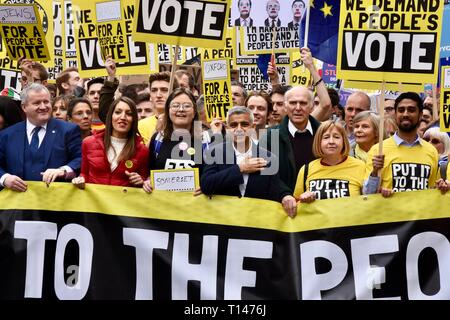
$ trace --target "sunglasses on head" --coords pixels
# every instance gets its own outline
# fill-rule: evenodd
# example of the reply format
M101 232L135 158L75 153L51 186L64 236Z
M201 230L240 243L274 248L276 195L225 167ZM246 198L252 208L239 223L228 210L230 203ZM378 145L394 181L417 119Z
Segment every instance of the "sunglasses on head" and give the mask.
M437 144L441 143L441 140L437 139L438 138L434 138L430 139L429 137L424 137L424 140L431 143L432 144Z

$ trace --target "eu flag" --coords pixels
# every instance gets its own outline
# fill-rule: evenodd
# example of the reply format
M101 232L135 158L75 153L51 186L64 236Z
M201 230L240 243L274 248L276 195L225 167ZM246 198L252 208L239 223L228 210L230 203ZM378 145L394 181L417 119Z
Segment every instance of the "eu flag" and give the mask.
M340 7L340 0L310 0L310 19L308 41L308 46L311 50L312 56L317 59L330 64L336 65L337 55L338 34Z

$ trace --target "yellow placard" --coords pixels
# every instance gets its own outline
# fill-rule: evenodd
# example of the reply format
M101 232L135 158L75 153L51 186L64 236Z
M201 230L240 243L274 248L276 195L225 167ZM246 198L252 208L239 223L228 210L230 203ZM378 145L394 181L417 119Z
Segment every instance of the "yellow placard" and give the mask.
M311 77L311 75L308 69L304 66L303 62L300 58L301 55L299 50L297 50L290 53L291 65L291 70L290 85L293 86L302 86L307 87L310 81Z
M49 51L42 26L41 19L36 5L24 4L0 4L0 22L1 20L0 34L9 57L13 60L17 60L23 57L36 61L46 61L50 60L50 56Z
M96 5L97 35L101 50L103 60L106 60L106 56L111 55L116 62L124 62L129 61L128 49L127 28L131 31L131 21L128 23L123 19L121 6L121 1L96 1Z
M420 83L407 83L401 82L401 84L398 82L393 82L389 81L385 83L385 89L393 91L403 91L403 92L407 91L422 92L424 89L424 85ZM347 88L357 88L366 90L374 90L376 91L381 90L381 82L375 81L368 81L360 80L362 81L352 80L344 80L345 86Z
M169 1L151 0L136 0L136 16L134 26L133 40L138 41L144 41L154 43L161 43L185 46L194 46L206 48L223 48L225 39L225 29L228 23L229 9L231 5L231 0L194 0L190 1L178 0Z
M205 111L207 120L210 121L215 118L219 118L225 122L228 110L233 106L232 101L232 96L230 84L231 83L230 74L230 65L231 59L226 58L223 50L211 49L202 49L202 56L203 86Z
M78 68L81 76L85 77L106 76L106 72L103 59L97 31L96 1L73 0L75 13L75 23L77 35L76 41L77 51L79 52L78 59ZM113 2L120 2L121 14L120 24L123 38L127 44L127 60L120 62L117 61L117 75L131 75L148 74L157 70L158 64L156 59L157 51L154 46L141 42L133 42L131 38L132 28L132 22L134 18L135 11L134 6L134 0L122 0Z
M442 66L441 78L440 101L440 130L444 132L450 132L450 66Z
M152 170L150 175L150 179L151 185L154 190L161 190L183 192L192 192L199 188L200 185L198 168L190 168L186 169L176 169L156 170Z
M75 1L69 0L63 0L63 19L62 23L64 30L64 68L77 67L77 58L76 35L75 22L76 8L74 8Z
M409 84L414 85L437 82L439 59L439 48L443 9L443 1L424 1L420 0L400 1L384 1L362 0L355 1L341 0L337 65L337 78L342 79L375 82L388 81L392 83L405 82L405 78Z

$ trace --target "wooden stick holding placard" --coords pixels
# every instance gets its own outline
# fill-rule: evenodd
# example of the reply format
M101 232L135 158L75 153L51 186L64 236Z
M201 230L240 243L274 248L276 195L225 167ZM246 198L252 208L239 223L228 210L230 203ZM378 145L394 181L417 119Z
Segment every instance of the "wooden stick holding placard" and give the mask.
M403 93L403 86L402 82L399 82L398 84L399 92L402 93Z
M173 61L172 62L170 79L169 88L169 93L173 91L173 88L175 73L177 65L179 47L179 45L176 45L174 53Z
M381 84L380 106L379 111L379 116L380 120L379 127L379 142L378 140L379 145L378 154L381 155L383 154L383 149L384 129L384 110L385 90L385 81L383 80ZM380 175L381 174L381 170L379 170L378 174Z
M438 110L437 97L437 93L436 84L432 84L432 89L433 107L433 120L435 120L439 118L438 115Z

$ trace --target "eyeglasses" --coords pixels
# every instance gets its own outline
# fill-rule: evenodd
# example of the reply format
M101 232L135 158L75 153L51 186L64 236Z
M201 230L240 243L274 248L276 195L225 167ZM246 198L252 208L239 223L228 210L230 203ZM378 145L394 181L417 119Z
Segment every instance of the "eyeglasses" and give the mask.
M179 110L182 106L183 110L189 110L194 107L192 106L194 105L187 103L182 104L176 103L170 105L170 109L175 110Z
M429 139L431 138L427 137L424 137L423 139L426 141L431 143L432 144L438 144L442 142L442 141L436 138Z

